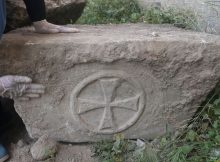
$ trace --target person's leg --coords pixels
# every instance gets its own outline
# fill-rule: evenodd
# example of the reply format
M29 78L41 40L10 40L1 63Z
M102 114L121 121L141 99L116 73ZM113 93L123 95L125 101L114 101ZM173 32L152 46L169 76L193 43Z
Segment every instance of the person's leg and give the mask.
M2 162L6 161L9 157L9 156L6 149L5 148L1 143L0 146L0 162Z
M0 0L0 40L1 38L3 33L4 33L6 22L6 11L5 0Z
M5 162L9 157L7 149L4 147L3 143L5 143L5 135L2 129L0 132L0 162ZM1 109L3 108L1 107L0 107ZM3 115L5 114L0 114ZM1 111L0 113L2 113Z
M73 28L62 26L52 24L46 21L46 9L44 0L23 0L26 6L27 10L27 11L37 33L49 34L56 33L74 33L79 32L79 30L75 28Z
M6 23L6 11L5 0L0 0L0 40L4 32ZM6 161L9 157L8 153L7 152L7 151L4 146L0 143L0 162L2 162Z
M40 21L46 19L46 9L44 0L23 0L26 6L27 11L30 18L32 22L35 22Z

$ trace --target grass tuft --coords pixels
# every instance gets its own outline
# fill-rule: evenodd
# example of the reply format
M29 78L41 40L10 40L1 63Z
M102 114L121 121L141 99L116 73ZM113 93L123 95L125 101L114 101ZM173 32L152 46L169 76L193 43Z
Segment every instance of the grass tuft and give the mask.
M189 10L173 8L169 8L165 9L165 8L154 7L148 8L144 10L139 7L138 3L134 0L88 0L87 5L85 8L84 12L81 17L77 22L79 24L108 24L131 23L138 23L161 24L172 24L178 27L189 29L199 30L197 19L197 15L193 12Z
M149 145L145 145L143 141L141 141L141 142L143 146L138 146L137 141L124 139L124 138L122 134L118 134L114 137L113 141L101 141L94 144L92 149L95 157L97 158L99 162L159 162L157 158L157 152Z
M140 17L141 17L141 10L135 0L88 0L83 14L79 20L78 19L78 23L83 24L100 24L115 23L113 24L121 23L134 22L132 23L138 22Z
M180 136L174 139L170 137L164 137L160 140L162 141L160 147L161 151L160 154L160 158L165 162L220 162L220 91L216 90L215 92L208 100L198 113L193 119L187 129L182 132Z

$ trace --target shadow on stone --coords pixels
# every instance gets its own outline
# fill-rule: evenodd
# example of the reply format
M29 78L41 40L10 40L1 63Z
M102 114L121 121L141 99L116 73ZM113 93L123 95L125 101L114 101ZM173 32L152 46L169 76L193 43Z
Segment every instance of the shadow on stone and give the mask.
M30 141L30 138L29 138L26 130L22 120L16 112L14 108L14 101L10 99L2 98L0 98L0 140L5 144L16 143L21 139L25 139L25 141Z

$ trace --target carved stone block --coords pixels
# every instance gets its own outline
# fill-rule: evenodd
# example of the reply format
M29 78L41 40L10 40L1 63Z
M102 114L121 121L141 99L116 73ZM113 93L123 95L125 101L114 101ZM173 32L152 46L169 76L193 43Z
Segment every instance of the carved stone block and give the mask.
M60 141L83 142L112 138L115 133L123 133L126 138L152 138L164 134L167 130L172 131L184 126L207 96L220 80L220 37L203 33L198 33L182 30L168 26L163 27L154 25L134 24L131 25L78 26L82 31L81 33L71 34L41 35L22 30L5 35L3 41L0 45L0 75L13 74L30 76L35 82L44 84L47 88L46 94L42 98L25 102L15 101L15 109L22 118L31 137L36 138L46 134Z

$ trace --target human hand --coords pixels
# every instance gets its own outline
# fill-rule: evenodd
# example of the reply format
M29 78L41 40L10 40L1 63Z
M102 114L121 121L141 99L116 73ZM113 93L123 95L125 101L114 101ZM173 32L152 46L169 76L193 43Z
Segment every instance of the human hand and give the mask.
M78 29L74 28L68 27L57 25L55 25L46 21L47 20L41 20L43 21L38 21L33 23L35 30L37 33L46 34L61 33L76 33L81 32Z
M33 84L31 78L24 76L18 76L8 75L6 76L0 77L0 95L4 97L14 98L18 98L20 100L29 100L32 98L36 98L40 97L41 94L44 94L45 90L45 88L43 85L39 84Z

